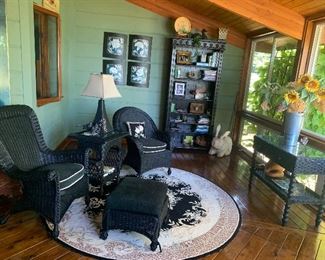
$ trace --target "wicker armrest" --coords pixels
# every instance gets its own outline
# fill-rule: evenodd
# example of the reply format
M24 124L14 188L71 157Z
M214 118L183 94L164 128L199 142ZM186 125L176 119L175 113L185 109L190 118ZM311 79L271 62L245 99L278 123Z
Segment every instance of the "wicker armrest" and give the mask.
M39 170L35 169L36 170L29 171L25 171L17 170L9 174L7 174L11 177L21 181L32 182L49 182L55 180L57 177L57 175L55 171L51 170L47 171L43 170Z
M43 154L43 159L44 157L45 164L62 163L70 162L73 163L79 163L83 164L86 168L88 167L89 155L91 150L89 149L84 150L80 149L76 149L78 150L57 151L51 151Z

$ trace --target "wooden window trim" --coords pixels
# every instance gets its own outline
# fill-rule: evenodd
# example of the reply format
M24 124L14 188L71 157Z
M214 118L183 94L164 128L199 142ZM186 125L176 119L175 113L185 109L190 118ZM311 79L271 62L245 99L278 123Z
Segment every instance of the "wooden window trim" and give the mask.
M324 12L313 15L307 18L306 21L304 29L304 36L302 41L300 57L299 58L299 65L297 69L296 77L305 73L307 73L309 66L312 51L313 45L314 35L315 37L316 26L321 23L325 22L325 14Z
M57 13L42 7L36 4L33 5L33 10L36 11L56 17L57 21L57 69L58 67L57 74L58 72L57 81L57 95L56 97L42 98L37 98L37 106L42 106L50 103L57 102L61 101L62 97L62 79L61 58L61 19L59 14Z

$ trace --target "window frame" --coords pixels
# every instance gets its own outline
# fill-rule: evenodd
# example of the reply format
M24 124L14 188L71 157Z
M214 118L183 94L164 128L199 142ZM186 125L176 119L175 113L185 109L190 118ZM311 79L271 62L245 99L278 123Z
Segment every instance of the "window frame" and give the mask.
M242 130L242 120L246 119L248 121L258 123L276 131L282 131L282 123L262 116L256 113L248 111L245 108L246 97L248 89L248 85L250 77L248 73L251 67L252 53L251 51L253 46L252 44L253 40L272 35L277 32L271 32L261 35L253 35L248 39L247 39L244 56L244 61L242 75L241 84L238 96L237 112L234 127L234 136L235 143L246 151L246 149L240 145L240 137ZM310 65L315 33L317 25L325 22L325 17L323 12L309 17L306 20L304 31L304 36L300 44L298 42L297 51L298 55L297 56L296 71L295 78L297 78L301 75L308 72ZM301 135L309 138L309 144L320 149L325 149L325 144L324 146L325 139L318 135L302 128Z
M62 79L61 58L61 22L60 15L57 13L42 7L34 3L33 8L33 15L36 11L37 12L43 15L47 15L54 16L56 19L57 29L56 27L57 41L56 45L57 47L57 95L52 97L41 98L37 98L37 94L36 96L37 102L37 107L42 106L50 103L57 102L61 101L62 97ZM36 85L35 91L37 91L37 86L36 67L36 63L35 65L35 87Z

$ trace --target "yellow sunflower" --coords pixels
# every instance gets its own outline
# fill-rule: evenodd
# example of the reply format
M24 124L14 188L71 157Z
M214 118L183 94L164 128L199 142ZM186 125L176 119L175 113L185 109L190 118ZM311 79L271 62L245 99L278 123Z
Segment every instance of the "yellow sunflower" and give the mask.
M285 100L290 104L291 103L293 103L299 100L299 94L294 90L290 90L289 92L284 95Z
M325 100L325 88L320 89L316 94L317 96L317 100L320 101Z
M308 82L312 80L312 79L311 75L307 74L304 74L300 76L298 80L298 84L303 85L304 85Z
M313 79L309 81L304 85L306 89L308 92L312 92L313 93L318 91L320 87L320 85L318 81L314 79Z

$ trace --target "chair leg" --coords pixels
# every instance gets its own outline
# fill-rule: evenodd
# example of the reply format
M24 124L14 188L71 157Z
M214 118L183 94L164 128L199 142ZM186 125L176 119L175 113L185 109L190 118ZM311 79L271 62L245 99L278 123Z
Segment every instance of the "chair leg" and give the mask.
M57 239L59 235L59 229L58 224L54 224L54 227L52 233L52 237L55 239Z
M169 175L171 175L172 172L170 167L169 166L167 173Z

